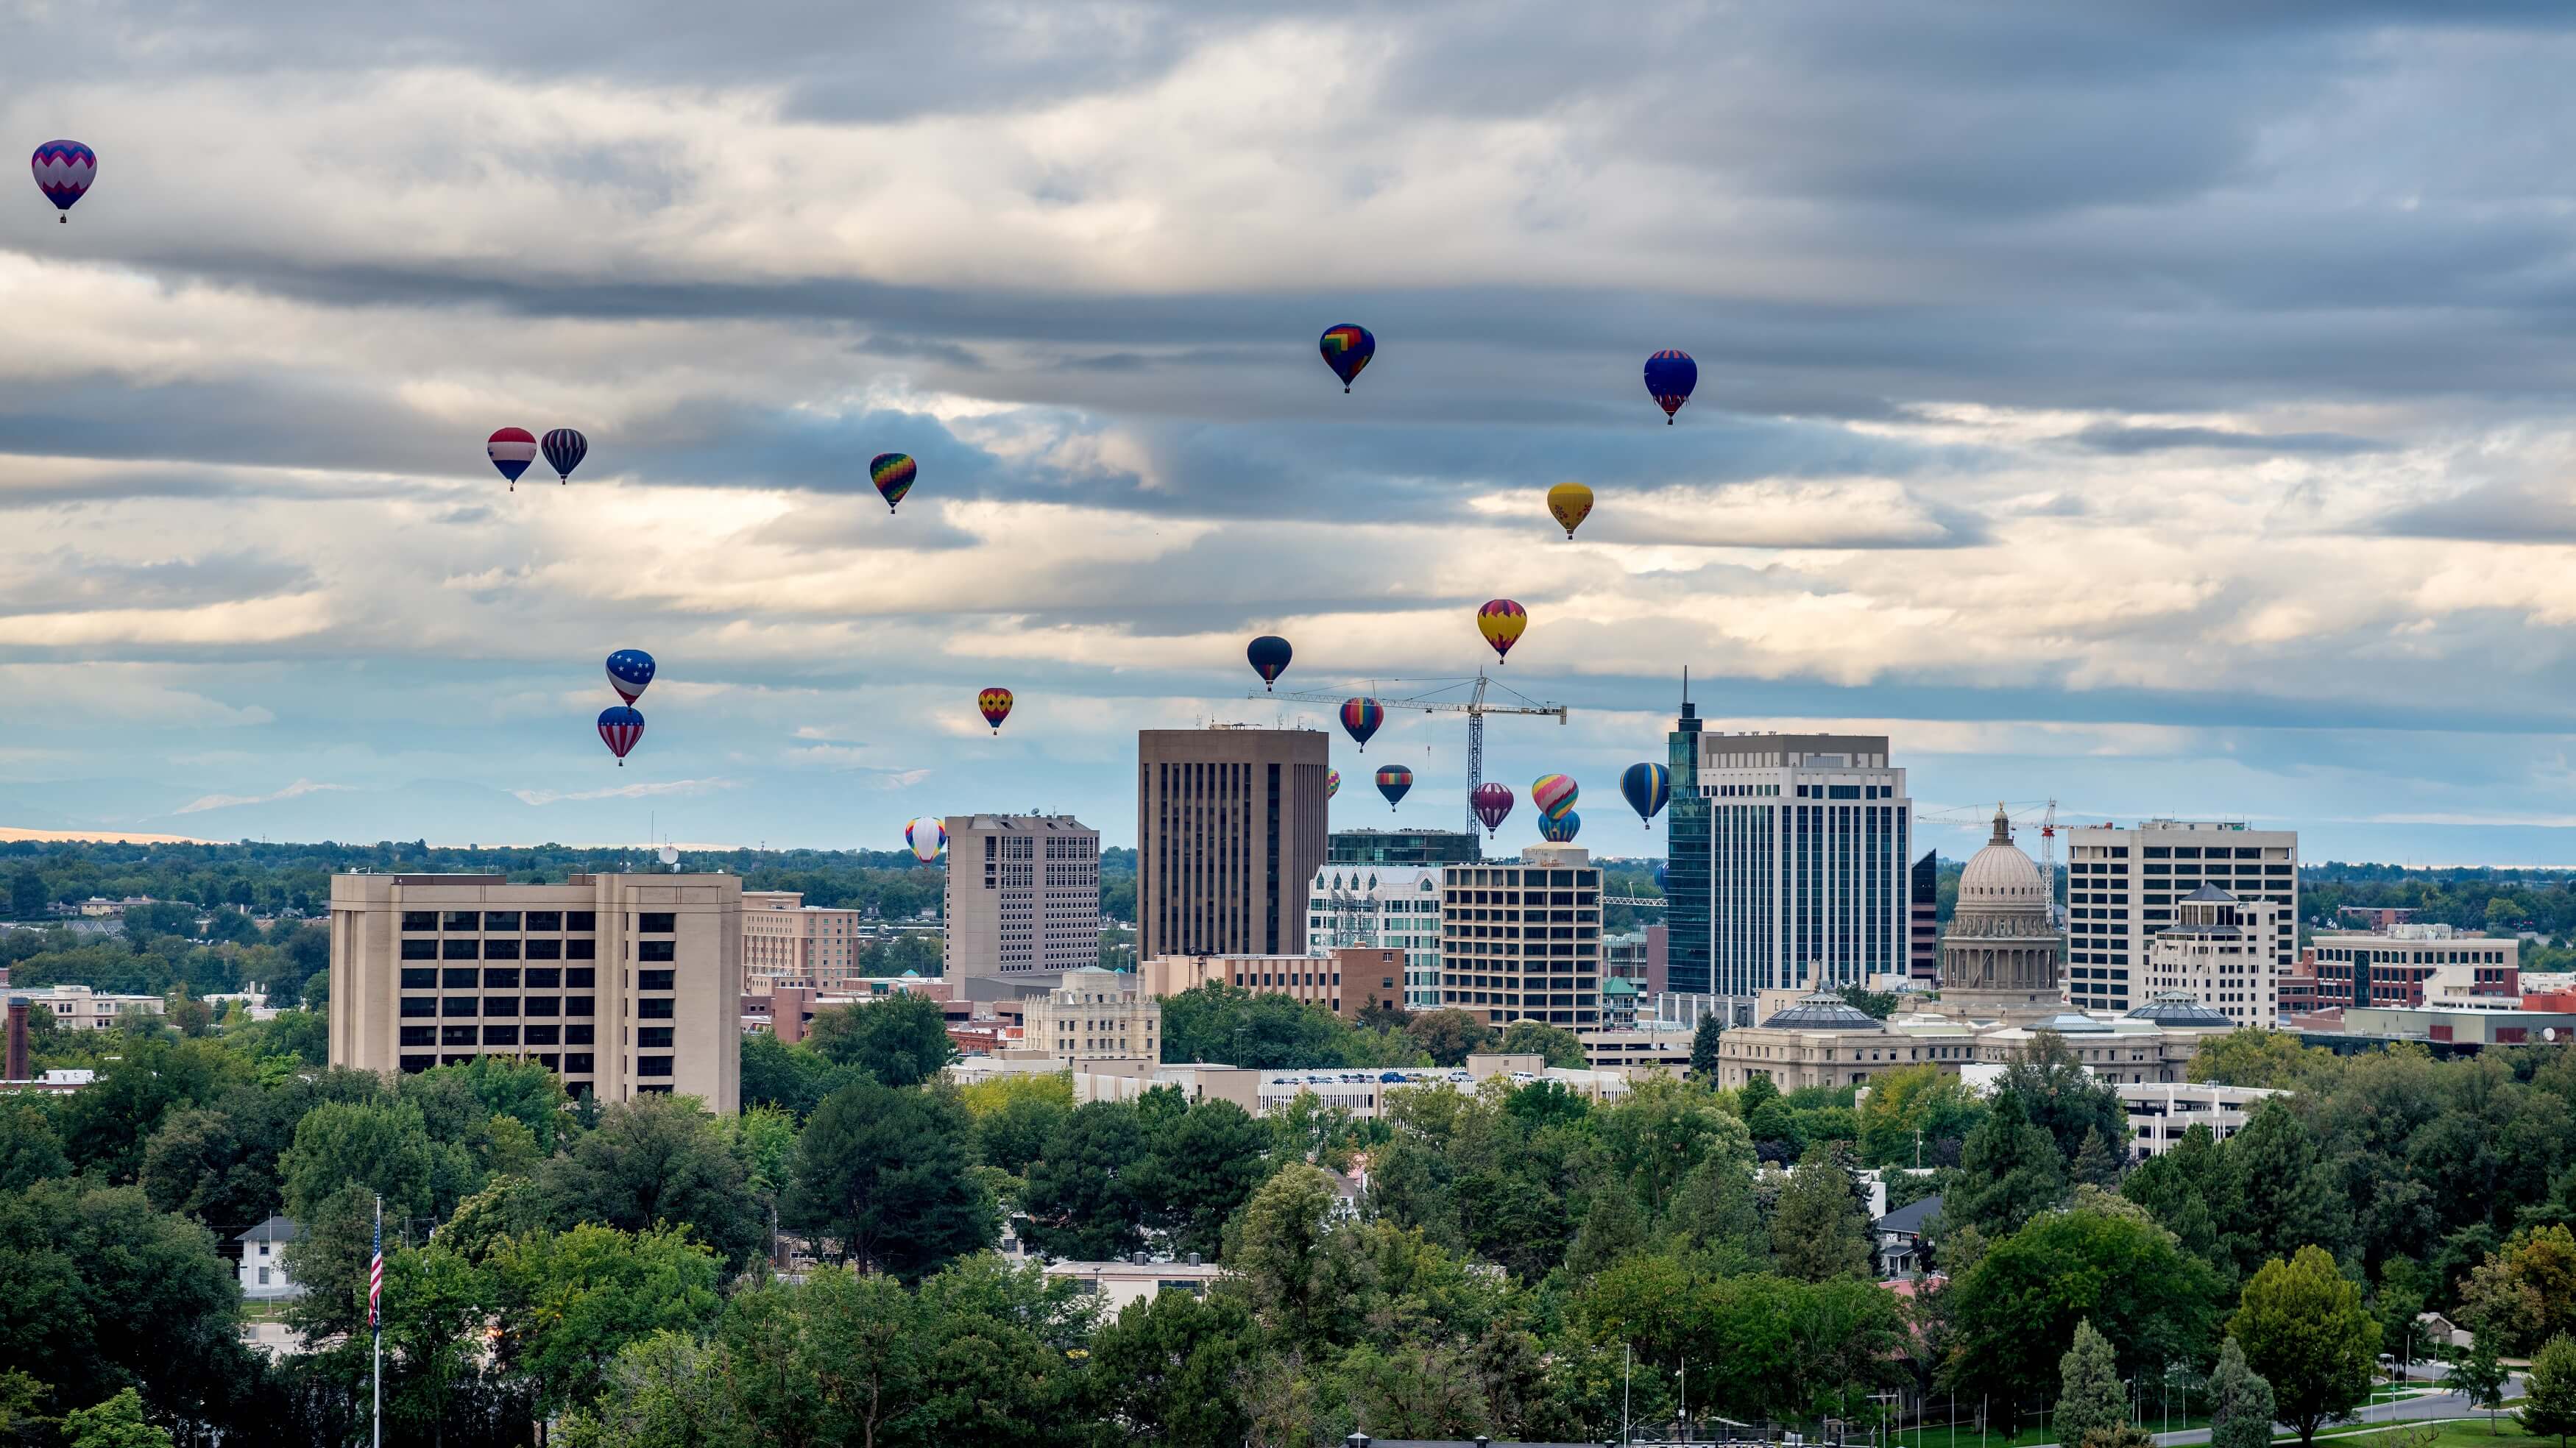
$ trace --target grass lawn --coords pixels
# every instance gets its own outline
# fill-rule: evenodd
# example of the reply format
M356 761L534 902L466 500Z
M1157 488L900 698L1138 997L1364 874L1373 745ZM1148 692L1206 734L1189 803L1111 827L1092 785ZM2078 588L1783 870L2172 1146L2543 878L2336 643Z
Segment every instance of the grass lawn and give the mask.
M2017 1435L2008 1437L2003 1433L1999 1414L1996 1423L1981 1437L1972 1419L1961 1422L1955 1430L1939 1423L1920 1431L1909 1429L1893 1438L1894 1448L1982 1448L2025 1448L2059 1441L2054 1428L2030 1425ZM2162 1414L2151 1414L2144 1425L2147 1432L2157 1434L2207 1428L2207 1416L2198 1414L2187 1417L2178 1410L2170 1420L2170 1428Z
M2494 1422L2494 1436L2490 1436L2488 1423L2482 1415L2477 1421L2448 1422L2439 1425L2439 1436L2432 1440L2431 1448L2489 1448L2509 1440L2528 1445L2539 1443L2556 1444L2555 1438L2531 1439L2507 1411L2497 1413ZM2388 1435L2392 1429L2419 1428L2427 1425L2406 1424L2390 1425L2350 1425L2321 1431L2318 1438L2347 1438L2370 1434Z

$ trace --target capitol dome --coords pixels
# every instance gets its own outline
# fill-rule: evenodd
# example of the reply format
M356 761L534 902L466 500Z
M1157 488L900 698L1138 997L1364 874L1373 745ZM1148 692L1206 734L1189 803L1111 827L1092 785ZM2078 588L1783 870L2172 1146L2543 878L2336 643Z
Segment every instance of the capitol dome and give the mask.
M1951 920L1939 943L1942 999L1958 1009L1999 1014L2027 1012L2053 1013L2060 1008L2062 937L2052 909L2052 885L2036 863L2011 842L2009 814L1999 804L1990 841L1964 867Z
M2048 910L2051 892L2036 863L2010 841L2009 818L1999 804L1992 840L1965 864L1958 889L1957 908L1964 910Z

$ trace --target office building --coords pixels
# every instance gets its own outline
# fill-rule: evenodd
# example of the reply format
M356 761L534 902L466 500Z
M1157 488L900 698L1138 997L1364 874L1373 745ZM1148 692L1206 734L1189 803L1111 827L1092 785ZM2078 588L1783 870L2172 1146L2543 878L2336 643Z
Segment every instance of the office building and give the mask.
M2415 1006L2454 1004L2520 1003L2519 938L2460 934L2447 924L2395 924L2378 933L2321 934L2314 938L2316 1004L2320 1007Z
M778 985L834 990L858 973L858 958L869 942L863 911L805 905L800 892L744 891L741 914L743 966L748 990L759 995Z
M1707 809L1704 837L1684 828L1682 767L1674 765L1672 841L1666 892L1671 899L1670 984L1674 991L1753 997L1765 991L1823 989L1905 972L1913 958L1910 878L1911 807L1904 770L1890 766L1886 736L1705 734L1686 713L1675 739L1676 758L1688 744L1692 795ZM1704 979L1693 960L1704 950L1709 973Z
M1536 845L1523 850L1520 862L1449 866L1442 869L1442 952L1440 1007L1465 1009L1498 1027L1523 1018L1581 1030L1600 1025L1601 872L1591 865L1588 849L1570 845Z
M2144 973L2148 990L2159 997L2176 994L2224 1015L2236 1026L2270 1029L2278 1023L2280 970L2275 949L2278 906L2266 900L2241 901L2215 886L2203 885L2181 900L2176 908L2177 922L2150 938ZM2069 994L2080 1008L2102 993L2100 982L2069 980Z
M1697 778L1702 724L1685 693L1675 729L1668 735L1667 867L1663 884L1667 902L1666 989L1686 995L1708 995L1714 992L1712 961L1711 837L1712 802L1702 794Z
M1208 983L1227 985L1257 995L1283 995L1353 1021L1369 1006L1403 1006L1405 954L1399 950L1364 947L1346 947L1309 955L1159 956L1141 963L1137 975L1145 995L1160 1000Z
M1099 833L1067 815L977 815L946 817L949 844L944 895L946 930L945 974L953 978L1005 977L1097 966L1100 949Z
M1938 851L1928 851L1912 866L1909 877L1909 943L1907 973L1910 978L1927 983L1936 982L1939 974L1938 955L1939 928L1938 913Z
M1472 863L1482 858L1481 839L1471 832L1427 830L1367 830L1333 831L1328 837L1327 863L1387 866L1435 866L1453 863Z
M1402 951L1405 961L1401 1004L1418 1010L1434 1007L1438 996L1441 927L1439 889L1440 871L1437 867L1327 864L1312 880L1308 902L1307 940L1310 953L1356 948Z
M101 993L86 985L55 984L48 987L15 987L14 996L50 1012L57 1030L103 1031L118 1026L126 1011L151 1016L165 1015L168 1006L164 997L152 995Z
M1146 730L1139 733L1137 910L1139 919L1138 955L1305 954L1308 884L1324 864L1327 845L1325 778L1329 768L1329 738L1320 731L1223 726L1194 730Z
M329 1056L330 1064L378 1072L418 1072L487 1055L529 1060L558 1072L570 1092L610 1102L672 1091L697 1097L719 1115L739 1110L740 1002L743 982L740 879L726 874L576 874L560 885L512 885L501 875L346 874L333 876L330 911Z
M2239 903L2262 902L2277 906L2272 947L2275 970L2294 966L2297 955L2298 884L2296 831L2251 830L2239 822L2156 819L2131 828L2078 826L2067 831L2069 850L2066 926L2068 981L2079 1005L2120 1011L2145 998L2148 945L2154 935L2177 922L2178 901L2205 884L2228 891Z
M1057 987L1022 1000L1021 1048L1041 1052L1059 1062L1078 1063L1105 1060L1160 1061L1160 1001L1141 989L1138 975L1088 966L1066 972Z

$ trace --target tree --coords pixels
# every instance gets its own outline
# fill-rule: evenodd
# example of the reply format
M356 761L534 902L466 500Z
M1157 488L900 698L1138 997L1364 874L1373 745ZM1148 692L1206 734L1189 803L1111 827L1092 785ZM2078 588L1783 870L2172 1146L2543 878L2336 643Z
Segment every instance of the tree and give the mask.
M776 1105L803 1117L837 1084L836 1077L841 1074L832 1062L801 1045L785 1044L769 1031L752 1031L743 1036L740 1061L741 1099L745 1106Z
M2303 1444L2312 1444L2318 1427L2348 1417L2369 1398L2380 1333L2363 1304L2359 1287L2341 1275L2332 1257L2321 1248L2305 1245L2287 1262L2273 1258L2246 1283L2227 1333L2242 1345L2249 1365L2272 1385L2280 1420L2297 1429Z
M2508 1375L2500 1360L2496 1346L2490 1333L2478 1332L2467 1346L2453 1345L2449 1351L2449 1384L2472 1404L2489 1411L2491 1436L2495 1436L2495 1415L2502 1402Z
M2083 1444L2098 1434L2111 1434L2128 1423L2128 1404L2115 1353L2109 1342L2086 1319L2078 1321L2070 1348L2060 1359L2060 1390L2053 1425L2060 1444Z
M49 896L40 873L31 868L23 867L13 873L11 880L11 910L14 917L22 920L43 918L48 912Z
M2517 1421L2527 1434L2538 1437L2557 1436L2564 1448L2570 1435L2576 1432L2576 1340L2563 1334L2551 1337L2533 1358L2525 1380L2524 1406L2517 1412Z
M1943 1216L1953 1225L1973 1225L1990 1238L2008 1237L2040 1212L2057 1204L2065 1195L2064 1162L2048 1132L2028 1120L2020 1094L1999 1089L1990 1114L1967 1137L1956 1182L1944 1198Z
M2119 1185L2120 1171L2119 1163L2098 1128L2087 1128L2072 1166L2071 1179L2076 1182L2113 1190Z
M781 1207L782 1222L832 1238L843 1259L915 1281L961 1254L989 1246L996 1234L995 1207L976 1178L971 1121L955 1098L917 1090L900 1091L870 1082L845 1087L824 1100L800 1137L791 1180Z
M1415 1013L1404 1024L1404 1031L1429 1053L1435 1066L1451 1067L1463 1065L1468 1055L1487 1049L1494 1037L1491 1028L1469 1011L1453 1007Z
M64 1416L62 1431L68 1448L172 1448L173 1440L168 1431L146 1421L139 1395L130 1387L119 1391L114 1397L91 1408L76 1410Z
M1866 1275L1870 1268L1871 1252L1866 1216L1855 1195L1851 1177L1832 1146L1821 1142L1808 1149L1781 1195L1772 1219L1771 1232L1777 1269L1782 1275L1811 1282Z
M701 1332L717 1318L719 1261L681 1227L632 1233L586 1224L561 1233L542 1232L507 1241L492 1260L502 1310L495 1316L503 1328L498 1351L500 1362L535 1379L539 1408L557 1413L600 1395L611 1364L625 1346L663 1331Z
M1222 1295L1206 1299L1171 1291L1131 1304L1099 1331L1091 1346L1091 1378L1094 1408L1115 1425L1116 1441L1184 1448L1233 1448L1246 1440L1250 1425L1235 1384L1258 1361L1259 1337L1250 1313L1237 1298Z
M2123 1376L2155 1370L2164 1362L2206 1360L2218 1280L2209 1266L2182 1252L2169 1233L2128 1214L2078 1209L2045 1213L1987 1250L1952 1279L1958 1345L1942 1375L1955 1388L2035 1401L2058 1386L2060 1357L2079 1320L2089 1319L2117 1351ZM1941 1251L1946 1260L1953 1250L1946 1236Z
M1289 1343L1309 1340L1332 1303L1325 1241L1334 1207L1334 1195L1318 1170L1300 1161L1284 1167L1259 1190L1226 1229L1225 1255L1249 1306Z
M2232 1336L2223 1341L2218 1362L2208 1381L2211 1448L2271 1448L2276 1409L2270 1384L2249 1368L2241 1346Z
M1539 1054L1548 1068L1583 1069L1589 1064L1580 1040L1571 1030L1532 1020L1518 1020L1507 1024L1497 1048L1503 1054Z
M816 1012L811 1035L812 1049L829 1062L862 1070L884 1085L907 1088L928 1081L958 1058L956 1048L947 1033L942 1004L924 995L903 991L875 1000Z
M71 1169L47 1112L38 1106L22 1099L0 1104L0 1191L18 1191L40 1180L71 1175Z
M2492 1331L2504 1352L2529 1353L2551 1339L2576 1332L2576 1238L2565 1225L2556 1225L2518 1233L2472 1272L2460 1291L2462 1315L2474 1328Z
M1073 1109L1050 1139L1042 1158L1030 1166L1022 1206L1026 1216L1025 1235L1034 1248L1051 1256L1094 1261L1117 1258L1141 1246L1146 1203L1137 1193L1136 1169L1147 1156L1147 1140L1133 1103L1096 1100Z
M1263 1124L1232 1102L1211 1099L1199 1102L1153 1135L1146 1164L1149 1222L1169 1233L1173 1248L1213 1258L1222 1251L1224 1225L1271 1174L1270 1136Z
M2030 1122L2046 1131L2057 1147L2061 1165L2075 1161L2087 1131L2097 1131L2115 1156L2126 1155L2130 1135L2125 1106L2112 1084L2092 1075L2058 1034L2041 1029L2007 1067L1996 1089L1997 1096L2011 1095L2019 1100Z
M1688 1072L1692 1078L1713 1085L1719 1077L1721 1037L1726 1026L1718 1015L1712 1013L1701 1016L1694 1030Z
M2305 1046L2295 1034L2253 1027L2247 1027L2202 1042L2186 1067L2188 1081L2273 1089L2297 1089L2325 1070L2332 1070L2333 1054L2325 1048Z
M768 1229L746 1187L746 1172L722 1130L694 1096L647 1095L606 1107L595 1127L576 1141L567 1153L546 1163L539 1177L559 1225L594 1223L633 1233L659 1226L685 1226L729 1265L738 1268L757 1255Z

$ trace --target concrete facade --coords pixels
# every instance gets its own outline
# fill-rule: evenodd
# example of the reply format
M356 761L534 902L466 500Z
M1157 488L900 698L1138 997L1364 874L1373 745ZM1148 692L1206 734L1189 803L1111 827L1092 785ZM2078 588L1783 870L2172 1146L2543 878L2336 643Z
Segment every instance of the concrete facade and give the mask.
M612 1101L671 1091L696 1096L719 1115L739 1110L740 1003L743 983L740 879L732 875L576 874L562 885L519 885L496 875L355 874L332 877L329 1052L330 1064L380 1072L416 1072L489 1054L533 1061L559 1073L570 1091Z
M2488 997L2502 1004L2514 1004L2520 997L2519 938L2460 934L2449 925L2398 923L2381 933L2321 934L2313 937L2317 1006L2418 1006L2459 1002L2465 998Z
M1401 1003L1412 1009L1435 1009L1438 997L1441 929L1439 892L1440 870L1434 867L1330 864L1316 873L1308 900L1308 949L1315 954L1345 948L1393 949L1405 956L1399 984Z
M1353 1021L1368 1004L1402 1005L1404 953L1395 949L1337 948L1327 954L1295 956L1279 955L1157 956L1141 963L1136 976L1146 996L1159 1000L1208 983L1224 984L1258 995L1283 995Z
M800 892L746 891L742 896L743 961L747 987L754 993L765 993L773 986L801 986L816 989L834 989L856 973L858 956L867 943L863 911L806 905Z
M2202 886L2176 905L2177 923L2151 937L2146 960L2146 981L2150 993L2181 992L2245 1027L2273 1028L2278 1021L2280 969L2276 944L2279 906L2263 899L2241 901L2214 886Z
M944 902L946 929L945 973L952 978L1008 976L1094 967L1099 961L1099 834L1071 816L985 814L947 817L948 849Z
M1601 876L1585 848L1569 845L1535 845L1524 850L1520 863L1444 867L1442 886L1442 972L1439 1006L1466 1009L1498 1027L1525 1018L1581 1031L1599 1026L1602 953Z
M2066 830L2069 845L2067 919L2067 999L2079 1009L2119 1011L2131 1008L2152 993L2146 985L2148 948L2154 934L2176 923L2179 900L2206 884L2228 891L2240 902L2262 901L2278 907L2272 950L2276 969L2290 968L2297 959L2298 859L2296 831L2249 829L2239 821L2147 820L2132 828L2078 826Z
M1329 737L1320 731L1222 726L1202 730L1140 730L1138 777L1138 956L1239 954L1296 955L1307 953L1308 885L1328 854L1325 779L1329 766Z
M1160 1061L1161 1045L1159 1000L1141 990L1139 976L1089 967L1065 973L1058 987L1022 1001L1022 1049L1071 1065L1100 1060Z

